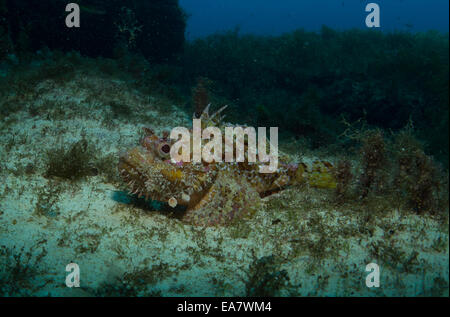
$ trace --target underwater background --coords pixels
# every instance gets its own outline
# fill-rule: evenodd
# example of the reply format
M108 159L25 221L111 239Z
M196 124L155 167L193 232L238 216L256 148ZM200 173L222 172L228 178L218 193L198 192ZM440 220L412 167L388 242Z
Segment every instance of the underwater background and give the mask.
M365 6L372 1L346 0L295 1L217 0L79 0L81 27L66 27L66 0L0 0L0 296L449 296L448 152L449 146L449 69L448 0L379 0L381 28L367 28ZM193 115L216 125L232 124L279 128L280 171L269 181L254 175L249 167L240 165L225 172L207 164L174 166L166 161L167 132L176 126L191 128ZM76 263L80 271L80 287L66 286L67 264ZM366 265L374 262L380 267L379 287L368 287ZM227 104L222 123L208 116ZM195 198L201 201L195 206L187 204Z

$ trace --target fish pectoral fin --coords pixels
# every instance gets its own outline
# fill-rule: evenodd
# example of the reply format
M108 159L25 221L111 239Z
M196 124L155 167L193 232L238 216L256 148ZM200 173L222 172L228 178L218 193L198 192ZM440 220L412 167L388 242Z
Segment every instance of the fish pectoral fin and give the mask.
M187 211L193 210L197 210L201 208L210 201L212 200L214 195L212 194L212 190L213 186L210 187L210 188L200 193L196 193L191 195L190 200L188 204Z

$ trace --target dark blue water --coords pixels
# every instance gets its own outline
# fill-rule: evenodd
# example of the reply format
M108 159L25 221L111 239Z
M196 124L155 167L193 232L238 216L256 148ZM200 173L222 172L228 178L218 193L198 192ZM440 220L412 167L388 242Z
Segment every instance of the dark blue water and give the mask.
M380 6L381 14L381 30L396 30L425 31L430 29L448 32L449 28L448 20L449 2L445 0L387 0L373 1L351 0L247 0L180 0L180 4L190 16L188 21L187 34L188 39L200 37L219 31L231 29L238 27L242 33L247 33L271 35L275 35L301 28L308 30L319 30L322 25L326 25L335 29L364 28L366 15L365 8L367 3L374 2Z

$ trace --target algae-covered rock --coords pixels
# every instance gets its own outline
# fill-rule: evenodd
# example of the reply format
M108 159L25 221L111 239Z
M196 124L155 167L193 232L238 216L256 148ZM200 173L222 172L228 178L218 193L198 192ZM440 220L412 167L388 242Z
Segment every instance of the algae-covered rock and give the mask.
M178 5L178 1L149 1L91 0L78 1L80 9L80 27L68 28L65 24L66 16L70 13L65 11L68 2L47 0L34 1L28 0L18 1L7 0L0 2L0 10L9 12L5 17L6 27L10 29L11 39L14 47L23 53L28 52L35 52L45 47L65 51L79 51L82 55L111 57L119 51L130 50L141 52L148 58L155 61L167 60L181 51L184 42L185 16Z

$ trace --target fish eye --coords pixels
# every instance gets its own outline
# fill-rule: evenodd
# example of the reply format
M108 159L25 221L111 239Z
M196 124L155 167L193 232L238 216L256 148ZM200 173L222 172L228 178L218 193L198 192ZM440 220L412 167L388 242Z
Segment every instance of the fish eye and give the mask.
M163 157L167 157L170 153L171 146L167 143L162 143L158 146L158 150L159 154Z

